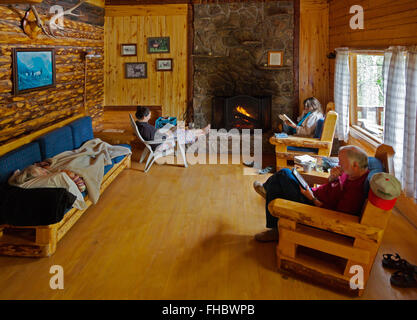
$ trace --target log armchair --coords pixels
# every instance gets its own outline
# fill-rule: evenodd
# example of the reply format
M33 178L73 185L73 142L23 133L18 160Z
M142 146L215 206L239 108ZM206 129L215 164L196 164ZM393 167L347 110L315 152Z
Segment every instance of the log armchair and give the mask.
M268 208L272 215L278 218L279 241L276 250L278 268L283 272L292 274L307 281L324 285L354 296L361 296L364 290L392 211L386 211L373 205L370 201L366 200L360 217L282 199L277 199L270 202ZM385 145L379 145L374 158L369 158L370 170L367 180L375 173L383 170L393 175L393 166L392 161L394 153L392 147ZM357 271L358 266L363 268L363 279L358 278L356 284L362 288L351 289L350 281ZM365 184L364 192L368 192L370 186Z
M327 106L326 110L327 112L324 121L320 120L317 126L314 138L299 137L291 136L284 138L278 138L274 136L269 139L271 144L275 145L276 163L277 171L282 168L289 167L288 161L294 160L294 156L302 154L307 154L311 156L330 156L331 153L336 126L337 118L337 114L334 110L334 103L330 102Z

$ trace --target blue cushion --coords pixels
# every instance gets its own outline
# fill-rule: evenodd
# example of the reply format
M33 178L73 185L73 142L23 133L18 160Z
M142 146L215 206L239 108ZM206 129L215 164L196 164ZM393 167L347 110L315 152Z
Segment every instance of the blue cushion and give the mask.
M321 136L324 123L324 119L319 119L316 126L313 138L321 139ZM287 147L287 150L290 151L310 152L318 153L318 149L316 148L310 148L292 147Z
M313 152L317 154L318 153L318 149L316 148L310 148L294 147L288 146L287 149L287 151L296 151L307 152L311 152L309 153Z
M112 164L104 166L104 175L107 174L108 170L109 172L110 170L114 165L115 164Z
M313 138L315 138L320 139L321 137L324 123L324 119L322 118L323 119L319 119L316 126Z
M83 143L94 138L93 130L92 125L92 118L88 116L79 119L73 122L68 125L72 130L73 139L74 143L74 149L76 149L80 148Z
M378 159L374 157L368 157L368 167L369 173L367 179L364 184L364 192L366 196L368 195L370 186L369 187L369 182L372 177L375 173L384 172L384 167L381 161Z
M32 142L21 147L8 153L0 158L0 183L5 183L15 170L19 169L21 170L34 163L42 161L40 149L38 142Z
M56 155L65 151L72 150L74 149L73 137L71 128L68 126L64 126L66 127L59 128L51 132L46 134L38 139L41 151L42 159L50 158Z
M125 155L121 156L119 156L112 159L112 163L115 164L121 162L125 157ZM121 146L129 148L131 151L131 146L128 144L118 144L118 146Z

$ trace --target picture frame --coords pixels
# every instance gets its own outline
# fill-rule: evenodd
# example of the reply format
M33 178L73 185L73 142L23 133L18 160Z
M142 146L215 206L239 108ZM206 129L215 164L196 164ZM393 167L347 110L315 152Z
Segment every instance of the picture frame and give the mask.
M33 91L42 90L56 86L55 50L54 48L13 48L13 66L12 70L13 74L13 94L16 95Z
M147 78L147 62L134 62L132 63L125 63L125 78L128 79L136 79Z
M283 66L284 51L268 51L268 66L271 67L278 67Z
M137 56L137 45L135 44L121 44L120 49L121 50L120 53L121 56Z
M170 51L170 38L168 37L155 37L151 38L147 38L147 42L148 52L149 54L156 53L169 53Z
M173 67L173 59L171 58L164 59L162 58L160 59L156 59L156 71L172 71Z

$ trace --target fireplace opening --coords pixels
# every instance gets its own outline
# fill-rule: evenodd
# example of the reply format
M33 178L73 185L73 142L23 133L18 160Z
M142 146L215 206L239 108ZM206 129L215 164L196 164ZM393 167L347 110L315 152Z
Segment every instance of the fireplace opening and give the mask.
M238 95L240 96L226 97L216 97L213 99L212 116L212 128L217 129L225 128L227 131L233 128L242 129L262 129L266 131L271 128L271 96L256 96Z

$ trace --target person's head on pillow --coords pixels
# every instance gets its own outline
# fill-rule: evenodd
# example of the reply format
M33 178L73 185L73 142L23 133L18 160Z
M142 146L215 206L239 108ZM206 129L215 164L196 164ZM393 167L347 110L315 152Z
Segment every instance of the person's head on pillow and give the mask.
M151 116L151 113L149 108L141 106L137 106L137 110L135 114L136 117L139 121L144 122L148 122Z
M29 181L40 176L48 175L50 173L47 169L34 165L30 165L21 172L18 169L15 173L14 177L15 181L19 184Z

